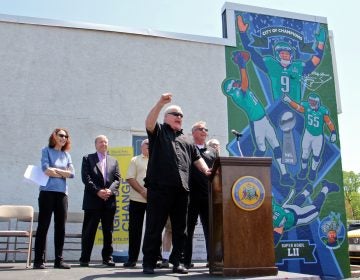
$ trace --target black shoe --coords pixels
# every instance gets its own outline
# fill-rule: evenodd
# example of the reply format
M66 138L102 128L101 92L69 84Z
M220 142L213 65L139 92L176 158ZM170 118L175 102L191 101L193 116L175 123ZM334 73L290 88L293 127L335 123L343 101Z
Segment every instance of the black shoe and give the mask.
M56 263L54 264L54 268L61 269L70 269L71 267L70 265L64 262L59 262L61 263Z
M154 274L155 272L154 273L154 268L150 267L145 267L147 266L143 267L143 273L146 274Z
M80 266L83 267L89 267L89 262L84 262L80 261Z
M33 269L45 269L46 267L44 263L34 263L33 265Z
M188 274L188 272L187 268L183 267L185 266L179 265L178 266L174 266L173 269L173 273L186 274Z
M132 262L128 261L124 263L123 266L124 267L130 268L131 267L136 267L136 262Z
M160 262L158 262L156 266L158 267L156 268L168 268L170 267L169 262L168 260L164 259Z
M193 268L194 267L194 263L189 263L191 264L184 264L184 267L187 269Z
M115 262L114 264L113 260L109 259L111 260L103 260L103 264L110 267L114 267L115 266Z

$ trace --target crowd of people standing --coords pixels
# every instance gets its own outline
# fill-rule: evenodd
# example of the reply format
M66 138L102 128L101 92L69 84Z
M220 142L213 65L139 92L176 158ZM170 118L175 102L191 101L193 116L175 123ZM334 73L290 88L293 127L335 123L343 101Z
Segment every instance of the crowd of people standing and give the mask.
M156 267L168 267L170 262L174 273L186 274L192 266L192 251L195 226L199 216L202 223L207 251L208 247L209 222L208 197L209 182L208 177L211 173L212 164L219 153L220 143L215 139L207 141L208 129L204 121L195 122L192 127L192 139L184 135L182 127L184 116L181 107L172 104L172 93L164 93L150 110L145 121L145 125L148 138L141 142L141 154L132 158L125 178L130 186L129 221L129 242L128 259L122 266L127 267L136 267L142 243L143 260L142 265L144 274L153 274ZM107 266L115 266L112 256L113 251L112 240L113 226L116 207L116 197L119 193L120 173L118 162L108 154L108 138L104 135L100 135L95 138L95 152L84 156L82 161L81 176L84 187L83 205L84 215L82 234L80 266L87 267L89 265L97 229L100 222L103 235L103 247L101 252L103 264ZM70 265L64 262L62 255L68 204L67 199L67 178L73 178L75 173L70 154L71 141L69 133L66 129L58 128L51 133L48 146L42 150L41 162L43 171L50 178L45 186L40 186L39 201L39 220L35 244L35 252L34 269L45 269L45 242L52 215L54 212L55 242L55 257L54 268L71 269ZM164 109L163 123L158 122L159 114ZM169 237L162 240L164 227ZM142 240L144 218L145 220L145 232ZM163 261L159 266L158 260Z

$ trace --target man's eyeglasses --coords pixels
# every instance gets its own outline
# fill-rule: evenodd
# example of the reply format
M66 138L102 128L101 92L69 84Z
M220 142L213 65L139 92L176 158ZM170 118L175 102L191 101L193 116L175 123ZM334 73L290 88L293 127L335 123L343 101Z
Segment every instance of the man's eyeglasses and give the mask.
M57 134L60 138L64 138L68 139L68 136L63 134Z
M183 118L183 114L178 112L168 112L168 114L178 117Z
M198 127L200 128L196 128L196 130L206 132L208 132L208 129L203 127Z

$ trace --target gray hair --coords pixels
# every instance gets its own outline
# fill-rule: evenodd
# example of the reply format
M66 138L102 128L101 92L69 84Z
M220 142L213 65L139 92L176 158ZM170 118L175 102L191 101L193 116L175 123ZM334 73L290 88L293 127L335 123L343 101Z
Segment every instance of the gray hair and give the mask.
M176 111L182 113L183 113L181 107L177 105L171 105L167 107L166 107L164 111L164 118L165 120L165 116L170 112Z
M213 145L220 145L220 144L219 140L218 140L214 138L213 138L209 140L208 139L207 145L213 147Z
M107 143L108 141L108 140L107 136L103 135L98 135L95 139L95 143L96 145L97 140L102 139L106 139Z
M192 130L190 131L194 132L196 129L198 127L202 125L205 127L206 127L206 122L201 120L202 121L199 121L193 124L192 126Z

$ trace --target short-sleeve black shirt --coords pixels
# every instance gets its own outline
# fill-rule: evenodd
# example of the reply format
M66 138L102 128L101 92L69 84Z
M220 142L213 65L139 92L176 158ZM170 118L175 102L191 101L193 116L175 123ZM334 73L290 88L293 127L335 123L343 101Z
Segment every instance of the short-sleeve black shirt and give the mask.
M162 124L156 123L155 129L152 133L148 131L147 132L149 140L149 160L145 182L145 186L152 189L174 186L179 186L188 191L189 189L189 176L192 163L200 158L200 153L194 144L189 141L185 135L180 131L176 132L166 123Z

